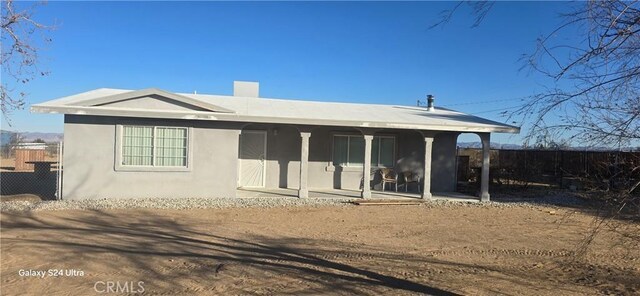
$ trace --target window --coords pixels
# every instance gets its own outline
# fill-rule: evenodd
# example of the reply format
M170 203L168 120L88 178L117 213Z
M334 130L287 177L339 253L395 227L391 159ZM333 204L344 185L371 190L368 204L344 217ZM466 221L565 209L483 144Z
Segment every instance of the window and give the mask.
M380 137L374 137L372 145L372 155L371 162L372 166L383 167L394 167L395 137L382 136Z
M361 166L364 162L364 150L365 142L363 136L339 135L334 136L333 149L333 162L334 166L341 166L345 167L354 166ZM373 138L372 145L371 165L375 167L393 167L394 163L395 138L388 136L377 136Z
M187 128L163 127L139 126L122 126L122 133L121 156L121 165L126 166L174 167L187 167L188 137L188 133Z

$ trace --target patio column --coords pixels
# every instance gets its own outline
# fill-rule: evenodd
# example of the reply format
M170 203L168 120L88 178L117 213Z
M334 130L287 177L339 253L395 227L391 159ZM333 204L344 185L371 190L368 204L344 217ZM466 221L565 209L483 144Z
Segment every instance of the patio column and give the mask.
M424 170L423 184L423 188L421 198L424 199L432 199L431 186L431 172L432 152L434 137L424 136L425 144L425 154L423 172Z
M365 145L363 171L363 187L361 196L365 199L371 198L371 186L370 188L371 180L371 155L373 135L371 134L364 134Z
M478 135L480 136L482 144L482 152L483 158L481 175L480 194L480 200L487 203L490 199L489 191L490 171L490 133L483 133Z
M298 198L308 198L308 168L309 146L309 140L312 132L300 132L301 138L301 149L300 170L300 174L299 187Z

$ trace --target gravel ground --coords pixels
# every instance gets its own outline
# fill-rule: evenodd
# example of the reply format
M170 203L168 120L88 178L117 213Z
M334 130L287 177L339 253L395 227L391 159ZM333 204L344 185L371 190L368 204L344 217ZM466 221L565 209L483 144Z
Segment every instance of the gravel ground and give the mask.
M139 208L168 209L193 209L243 207L263 207L268 208L294 206L324 206L328 205L337 206L344 206L349 204L350 199L302 199L286 197L280 198L189 198L171 199L161 198L139 199L116 199L82 200L44 201L33 203L24 201L0 202L0 209L2 212L9 211L32 211L55 210L88 209L116 209Z
M116 209L139 208L168 209L188 209L262 207L266 208L281 207L316 206L352 206L350 198L302 199L287 197L271 197L267 198L212 198L208 199L196 198L168 199L161 198L153 199L111 199L89 200L47 201L36 202L24 201L10 201L0 202L0 212L14 212L83 209L91 210L98 209ZM499 195L495 196L496 201L484 203L440 200L423 203L422 206L431 207L497 207L501 208L522 207L532 208L562 206L578 206L585 203L578 197L565 194L558 194L538 198L520 199L507 195Z
M563 191L547 191L534 197L522 197L515 193L496 193L491 196L494 202L501 203L530 204L529 205L553 206L576 207L580 207L589 205L589 202L578 195L571 192Z

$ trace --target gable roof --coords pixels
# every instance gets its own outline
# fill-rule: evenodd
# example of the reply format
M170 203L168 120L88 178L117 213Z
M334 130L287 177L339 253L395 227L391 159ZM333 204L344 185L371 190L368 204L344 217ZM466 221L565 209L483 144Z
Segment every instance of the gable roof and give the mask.
M425 108L419 107L388 105L327 102L228 96L172 93L156 89L147 89L135 91L118 89L107 89L103 88L33 105L30 111L41 113L55 113L108 116L163 118L269 123L360 127L471 132L496 132L517 133L521 130L517 127L448 109L436 107L435 111L429 111ZM206 110L150 110L146 108L126 108L109 106L109 102L116 102L129 99L155 95L201 108Z
M90 98L73 103L71 105L84 106L98 106L121 101L151 96L157 96L188 105L215 112L230 113L234 113L234 111L206 102L198 100L185 96L154 88L149 88L140 90L132 91L99 97Z

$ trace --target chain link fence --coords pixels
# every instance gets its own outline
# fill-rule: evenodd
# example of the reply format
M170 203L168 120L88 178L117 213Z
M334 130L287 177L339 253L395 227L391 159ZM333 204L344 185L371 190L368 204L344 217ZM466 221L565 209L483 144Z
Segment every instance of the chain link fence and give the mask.
M6 144L1 147L0 176L0 194L4 197L20 195L34 195L43 200L51 200L60 199L61 195L62 173L62 153L63 145L61 141L60 143L28 143Z

